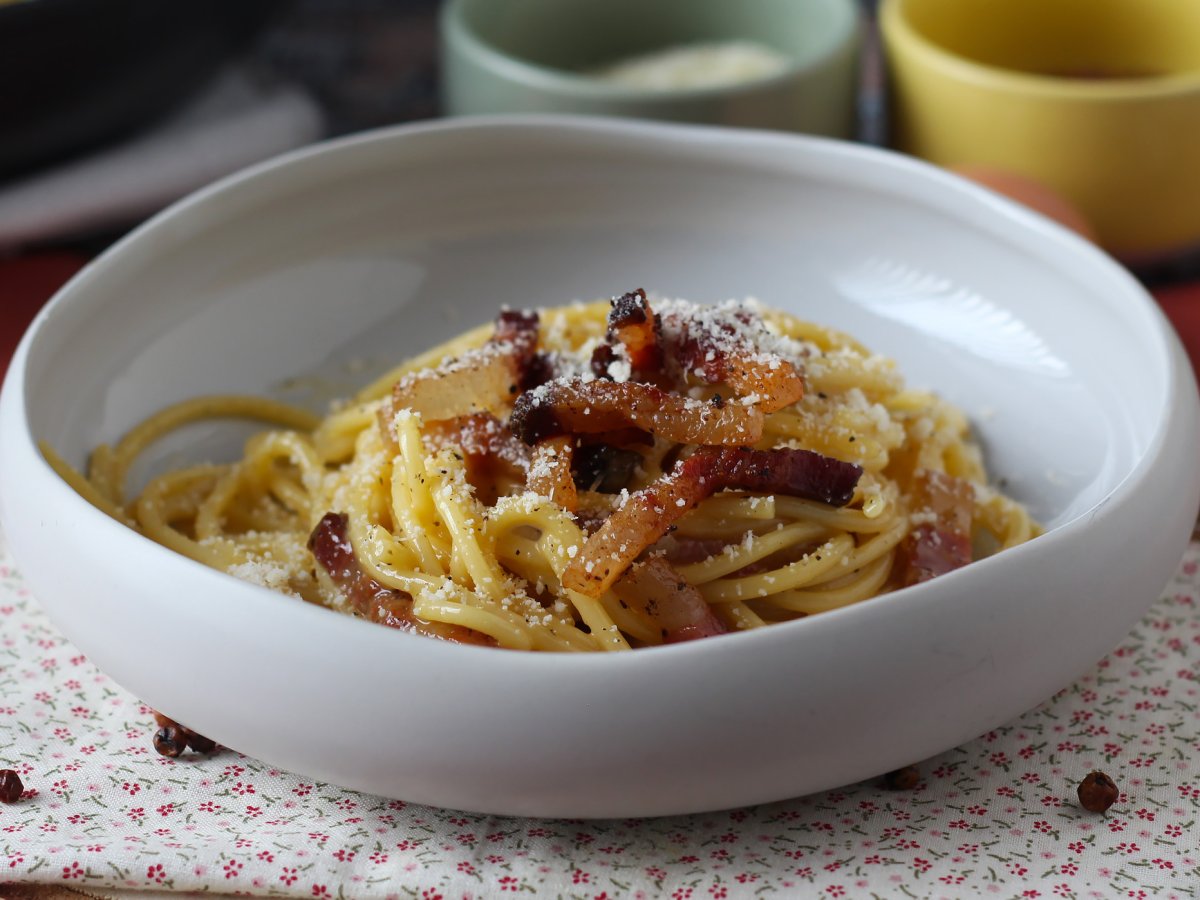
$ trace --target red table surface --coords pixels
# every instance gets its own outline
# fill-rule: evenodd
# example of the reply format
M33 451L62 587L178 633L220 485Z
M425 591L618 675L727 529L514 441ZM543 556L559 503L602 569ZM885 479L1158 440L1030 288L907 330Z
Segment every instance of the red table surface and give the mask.
M28 325L47 300L74 274L87 262L87 257L67 252L47 252L0 261L0 365L6 370L9 361Z
M5 368L26 328L41 307L53 293L87 262L87 257L67 252L46 252L0 261L0 362ZM1200 371L1200 281L1155 289L1153 293L1180 335L1191 359L1194 371Z

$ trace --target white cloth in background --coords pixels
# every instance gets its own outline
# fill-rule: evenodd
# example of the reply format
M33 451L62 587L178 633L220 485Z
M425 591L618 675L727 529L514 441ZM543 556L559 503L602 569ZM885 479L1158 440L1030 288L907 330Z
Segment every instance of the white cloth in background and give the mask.
M314 141L323 135L323 116L316 102L302 89L289 85L262 85L242 70L230 69L218 77L202 94L155 126L127 140L31 175L0 190L0 250L12 250L47 240L72 237L130 225L213 180L251 164Z

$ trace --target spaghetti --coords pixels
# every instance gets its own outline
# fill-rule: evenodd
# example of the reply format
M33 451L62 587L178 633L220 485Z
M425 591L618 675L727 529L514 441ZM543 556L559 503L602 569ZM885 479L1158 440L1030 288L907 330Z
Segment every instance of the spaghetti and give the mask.
M991 488L963 413L934 395L905 388L893 365L841 334L747 302L703 307L680 301L653 301L638 290L610 302L530 312L510 312L391 371L326 418L262 399L206 396L170 407L92 455L86 478L45 448L48 459L86 499L155 541L212 567L322 605L393 627L454 641L529 650L620 650L748 629L827 611L922 581L1033 537L1038 529L1020 505ZM252 437L236 463L190 467L156 476L130 501L124 487L131 464L148 445L189 421L227 416L261 419L275 426Z

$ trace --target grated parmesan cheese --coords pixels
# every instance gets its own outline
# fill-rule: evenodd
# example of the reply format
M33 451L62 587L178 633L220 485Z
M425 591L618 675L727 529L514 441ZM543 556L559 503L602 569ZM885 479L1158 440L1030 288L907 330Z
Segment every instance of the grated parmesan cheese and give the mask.
M730 86L771 78L784 72L789 64L788 56L763 44L746 40L729 41L676 46L628 58L590 72L591 77L612 85L652 91L673 91Z

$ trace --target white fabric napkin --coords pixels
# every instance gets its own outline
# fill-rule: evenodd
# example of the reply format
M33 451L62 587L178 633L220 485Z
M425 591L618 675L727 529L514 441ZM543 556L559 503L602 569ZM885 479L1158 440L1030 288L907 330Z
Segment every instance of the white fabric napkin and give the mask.
M13 250L39 242L127 226L215 179L253 163L316 140L323 134L323 113L311 96L295 85L263 85L243 70L233 68L219 75L202 94L149 130L82 158L31 175L0 190L0 250Z

